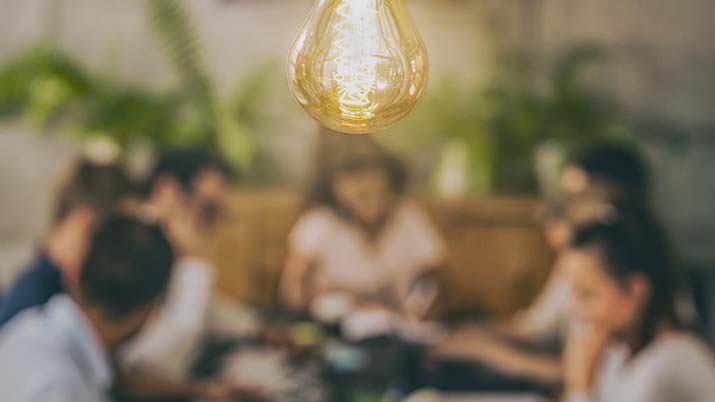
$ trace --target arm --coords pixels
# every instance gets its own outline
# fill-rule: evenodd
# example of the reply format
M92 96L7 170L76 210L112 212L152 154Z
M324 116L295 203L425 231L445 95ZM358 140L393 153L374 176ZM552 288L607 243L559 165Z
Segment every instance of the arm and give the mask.
M400 213L398 223L401 235L406 247L403 258L407 258L408 268L402 279L398 279L398 293L402 300L404 308L410 317L417 318L424 318L431 310L435 302L439 297L443 296L437 275L438 270L445 266L446 247L441 235L425 211L415 204L408 203Z
M558 330L560 321L567 313L568 306L570 295L569 285L558 268L554 268L546 284L532 304L528 307L516 315L510 323L505 326L506 334L512 336L523 339L532 339Z
M295 251L291 251L286 261L280 284L280 294L282 302L288 307L295 310L303 310L307 308L310 299L309 278L312 264L310 258Z
M189 365L191 356L197 345L203 329L213 287L213 276L211 267L202 260L194 258L185 258L179 262L175 268L164 305L156 316L152 317L142 332L132 341L123 360L126 366L156 370L170 378L183 378Z
M564 393L566 402L589 402L595 400L597 378L598 372L602 365L610 340L609 335L604 331L591 327L581 326L572 326L569 332L563 357L564 383Z
M436 274L437 268L430 268L423 271L423 273L417 277L409 288L407 294L402 303L404 311L409 319L420 320L428 316L435 314L434 308L435 304L444 294L438 280Z
M280 283L280 296L283 303L291 309L301 311L307 309L311 298L313 280L312 276L315 272L316 262L324 245L325 233L330 224L329 215L323 211L318 210L307 212L300 217L290 232L288 239L288 256L286 260Z
M495 338L473 332L459 336L455 336L447 340L432 350L432 355L438 359L446 359L469 360L482 363L486 363L510 374L533 379L543 383L558 383L562 377L561 363L558 358L546 354L530 353L523 352Z

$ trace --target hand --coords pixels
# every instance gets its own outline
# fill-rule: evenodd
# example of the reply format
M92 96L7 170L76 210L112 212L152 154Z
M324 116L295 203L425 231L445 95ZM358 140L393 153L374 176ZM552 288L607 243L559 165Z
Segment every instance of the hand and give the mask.
M436 359L451 360L474 361L487 364L512 375L520 377L531 378L544 383L556 383L561 381L561 366L558 360L546 355L525 353L485 331L476 328L468 329L461 335L454 336L431 351L431 356Z
M181 257L196 257L203 258L208 255L208 233L202 230L202 226L197 220L195 215L188 206L180 206L173 209L164 222L165 229L173 245Z
M311 258L305 255L291 251L287 257L280 284L282 301L288 308L297 311L303 311L308 309L310 302L313 298L315 291L312 286L313 278L315 271Z
M590 392L592 388L595 374L610 340L610 337L607 332L589 326L574 328L569 332L563 358L563 363L566 391L575 393Z

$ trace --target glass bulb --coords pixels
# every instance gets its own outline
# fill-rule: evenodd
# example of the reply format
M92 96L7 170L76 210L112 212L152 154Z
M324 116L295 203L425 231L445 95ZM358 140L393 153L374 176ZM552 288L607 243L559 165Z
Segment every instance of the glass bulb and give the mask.
M297 102L314 118L325 127L340 132L359 134L375 132L396 124L414 108L427 84L429 65L427 50L415 26L409 17L401 0L317 0L296 38L288 59L287 72L291 91Z

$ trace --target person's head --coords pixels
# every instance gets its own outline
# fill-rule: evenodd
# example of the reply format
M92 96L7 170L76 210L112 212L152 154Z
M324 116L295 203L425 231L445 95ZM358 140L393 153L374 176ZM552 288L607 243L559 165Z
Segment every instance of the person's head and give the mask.
M175 149L164 152L157 161L148 178L145 189L146 198L155 208L157 213L163 218L179 210L185 210L194 215L197 222L207 226L212 226L215 222L223 208L233 173L229 165L218 155L210 151L199 149Z
M322 205L330 207L366 226L374 226L383 220L386 216L397 198L406 191L407 183L407 177L406 170L400 161L378 146L368 149L345 149L333 156L332 162L321 168L309 199L310 205Z
M166 289L174 259L174 252L163 232L158 226L143 223L134 218L121 215L110 215L98 228L94 235L80 273L79 288L77 296L78 302L97 329L108 350L115 348L138 331Z
M646 163L638 151L633 148L615 144L605 144L588 149L567 164L562 173L561 184L563 191L568 194L578 194L587 191L599 191L612 200L618 200L622 199L642 202L648 199L650 190L648 169Z
M569 249L562 253L561 262L569 265L569 274L573 287L573 311L577 318L615 336L622 336L632 341L635 348L642 348L652 340L660 325L678 325L674 304L676 287L673 269L674 262L664 234L655 219L648 211L639 207L619 206L611 216L600 222L591 223L576 229Z
M123 168L117 164L98 164L85 159L80 159L73 165L65 179L60 183L52 216L52 224L47 246L48 252L63 271L71 278L75 278L85 254L91 236L96 223L125 200L135 194L133 184Z
M586 225L587 223L601 220L612 212L613 207L609 201L604 197L598 194L587 193L577 194L578 195L567 196L552 201L546 205L541 216L545 238L550 247L555 251L559 251L567 247L570 243L573 236L574 227Z

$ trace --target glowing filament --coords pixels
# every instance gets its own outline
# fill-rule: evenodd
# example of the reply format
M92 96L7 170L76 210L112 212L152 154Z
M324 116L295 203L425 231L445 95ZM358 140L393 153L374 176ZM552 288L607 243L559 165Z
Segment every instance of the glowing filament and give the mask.
M376 87L377 77L378 54L380 45L379 26L376 22L377 14L376 0L353 0L342 2L336 10L338 21L335 28L336 32L334 47L336 54L335 61L335 71L332 77L337 86L338 99L341 112L345 118L361 119L371 118L377 105L369 99Z
M426 48L403 4L403 0L315 0L315 4L306 18L291 48L286 67L289 86L294 98L302 108L322 125L335 131L356 134L373 133L394 125L401 120L414 108L426 87L429 71L429 62Z

